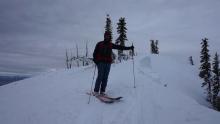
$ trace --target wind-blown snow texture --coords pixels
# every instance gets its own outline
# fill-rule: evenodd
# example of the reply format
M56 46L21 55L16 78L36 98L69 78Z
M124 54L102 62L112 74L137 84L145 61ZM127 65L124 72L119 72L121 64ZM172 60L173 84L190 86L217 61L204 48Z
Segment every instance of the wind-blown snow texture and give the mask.
M3 124L219 124L220 120L220 113L210 109L204 99L203 91L200 86L201 86L196 67L191 66L187 63L171 57L163 55L155 56L139 56L135 57L136 89L133 88L132 62L131 60L118 64L113 64L110 73L107 94L114 96L123 96L123 101L112 104L104 104L92 96L90 104L88 104L88 95L85 93L90 90L94 67L92 66L69 70L62 70L48 73L44 73L39 76L3 86L0 87L0 123Z

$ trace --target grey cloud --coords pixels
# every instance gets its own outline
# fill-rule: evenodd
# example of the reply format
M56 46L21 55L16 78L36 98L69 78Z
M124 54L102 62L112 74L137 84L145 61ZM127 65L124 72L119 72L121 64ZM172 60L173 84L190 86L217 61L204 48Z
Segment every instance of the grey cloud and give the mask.
M217 40L219 39L220 26L218 23L220 22L219 11L220 2L217 0L189 0L191 1L183 0L111 0L1 0L0 5L0 71L18 71L27 72L43 70L49 68L59 68L63 67L63 61L66 48L74 50L76 42L84 51L85 42L89 42L91 53L96 42L103 39L105 20L106 13L110 14L113 23L114 39L117 37L116 28L117 21L121 17L126 17L128 30L128 39L133 42L140 50L145 51L146 47L143 44L147 46L150 39L159 39L162 50L167 51L175 50L166 44L170 44L178 50L186 48L197 53L200 46L198 46L201 41L201 38L206 37L210 38L211 44L213 46L219 46L220 44ZM220 51L218 47L211 48L216 51ZM190 47L192 44L197 47ZM20 60L17 62L14 60Z

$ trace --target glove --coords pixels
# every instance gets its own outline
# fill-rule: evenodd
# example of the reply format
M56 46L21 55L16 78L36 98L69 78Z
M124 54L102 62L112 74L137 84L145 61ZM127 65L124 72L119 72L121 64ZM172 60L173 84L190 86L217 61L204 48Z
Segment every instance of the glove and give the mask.
M93 58L94 63L97 65L98 62Z

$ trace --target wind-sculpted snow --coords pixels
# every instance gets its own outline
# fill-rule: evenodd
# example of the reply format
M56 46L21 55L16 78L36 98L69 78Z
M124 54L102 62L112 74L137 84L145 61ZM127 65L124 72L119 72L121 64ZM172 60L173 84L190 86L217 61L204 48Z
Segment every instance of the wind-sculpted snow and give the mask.
M3 124L209 124L218 124L220 121L220 114L217 112L207 107L207 104L204 99L203 91L200 87L200 81L197 77L197 69L177 61L171 57L163 56L135 56L135 62L136 88L133 88L132 60L112 65L107 88L107 94L114 96L123 96L122 101L112 104L105 104L93 97L91 99L90 104L88 104L88 95L85 94L90 90L94 70L94 66L91 66L79 68L74 68L71 70L61 70L48 73L44 73L36 77L17 82L0 87L0 123Z

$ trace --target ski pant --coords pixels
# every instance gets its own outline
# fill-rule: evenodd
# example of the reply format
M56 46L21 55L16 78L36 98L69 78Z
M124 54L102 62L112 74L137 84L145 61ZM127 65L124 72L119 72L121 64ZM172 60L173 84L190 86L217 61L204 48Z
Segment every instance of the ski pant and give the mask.
M106 92L105 91L107 85L108 77L110 71L111 65L111 63L105 63L99 62L101 63L97 63L98 73L98 74L95 85L94 92L100 92L98 91L102 92Z

